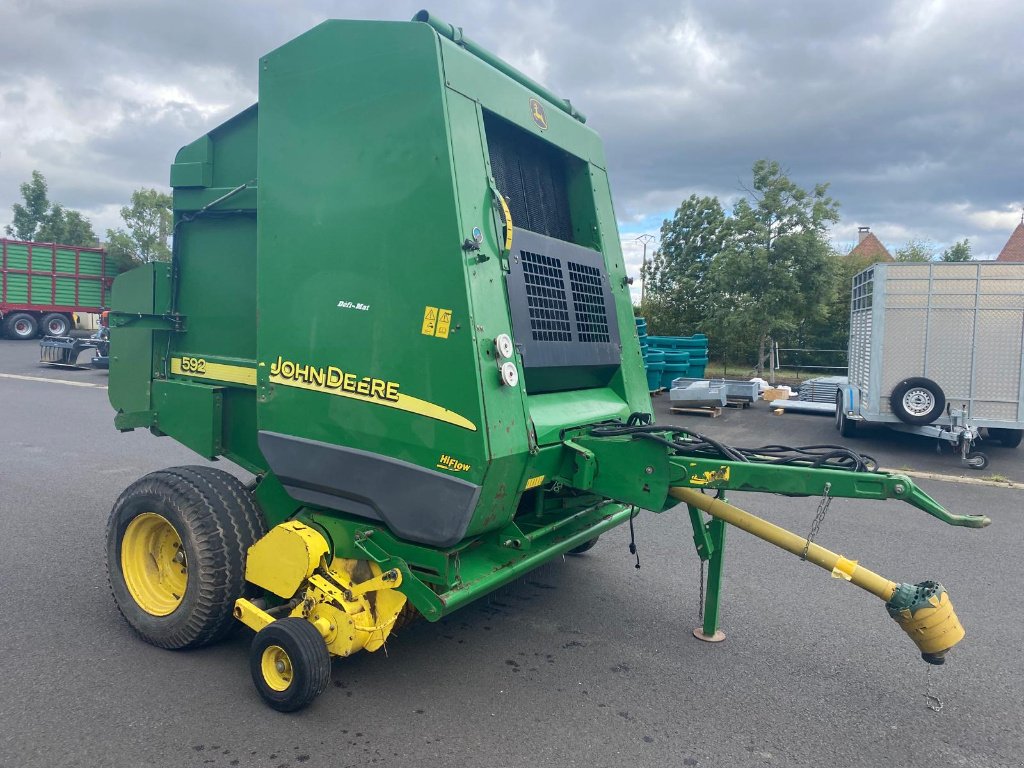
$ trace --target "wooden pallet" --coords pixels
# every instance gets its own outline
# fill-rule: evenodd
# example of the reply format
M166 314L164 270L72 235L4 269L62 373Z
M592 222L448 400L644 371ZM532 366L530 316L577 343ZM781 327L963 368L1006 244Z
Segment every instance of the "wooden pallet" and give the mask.
M743 399L728 399L725 407L744 409L750 407L751 403L749 400Z
M678 414L688 414L705 416L711 418L716 418L722 415L723 409L719 406L713 406L711 407L670 407L670 412Z

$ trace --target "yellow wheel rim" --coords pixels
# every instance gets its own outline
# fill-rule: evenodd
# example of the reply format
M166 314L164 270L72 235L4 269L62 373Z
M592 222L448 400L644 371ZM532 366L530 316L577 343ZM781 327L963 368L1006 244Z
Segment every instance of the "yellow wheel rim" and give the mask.
M261 660L261 667L264 680L271 689L278 692L284 692L290 685L293 678L293 668L290 658L287 653L282 647L275 645L270 645L263 652Z
M139 607L147 613L156 616L167 616L177 609L183 599L188 583L188 566L179 534L171 523L161 515L147 512L137 516L127 525L121 545L121 569L129 592Z

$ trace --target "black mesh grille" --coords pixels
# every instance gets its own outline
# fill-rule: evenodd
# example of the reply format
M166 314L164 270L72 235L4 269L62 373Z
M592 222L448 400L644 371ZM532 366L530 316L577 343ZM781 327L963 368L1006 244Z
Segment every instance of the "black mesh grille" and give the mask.
M527 251L519 251L522 262L532 336L535 341L571 341L571 326L562 268L560 260Z
M567 188L566 154L523 130L485 111L484 119L491 169L500 193L505 197L510 209L514 226L566 241L572 242L572 227Z
M608 322L604 301L601 271L593 267L571 261L567 262L572 293L578 338L582 342L610 342Z

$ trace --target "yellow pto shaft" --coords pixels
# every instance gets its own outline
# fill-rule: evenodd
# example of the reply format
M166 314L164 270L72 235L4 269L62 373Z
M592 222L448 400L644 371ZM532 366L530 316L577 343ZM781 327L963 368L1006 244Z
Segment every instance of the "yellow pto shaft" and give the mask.
M885 601L889 614L911 638L922 652L922 659L933 664L942 664L946 653L964 637L964 631L957 618L945 589L937 582L923 582L917 585L897 584L845 557L813 543L802 537L723 501L686 487L672 487L668 493L674 498L791 553L800 556L831 573L833 577L845 579Z

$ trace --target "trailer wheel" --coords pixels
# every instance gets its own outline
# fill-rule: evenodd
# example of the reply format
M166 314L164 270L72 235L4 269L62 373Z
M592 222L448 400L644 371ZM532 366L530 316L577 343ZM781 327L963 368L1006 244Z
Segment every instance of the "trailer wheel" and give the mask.
M969 468L977 470L983 470L988 466L989 462L987 455L981 452L970 452L965 458L965 463Z
M600 537L598 536L585 542L567 551L567 554L572 555L581 555L587 552L597 544Z
M65 336L69 335L72 325L68 316L58 313L51 313L44 316L41 324L44 335L55 336Z
M241 481L223 471L207 467L195 466L173 468L150 473L129 486L116 501L107 525L107 568L109 585L117 607L132 628L145 641L162 648L177 649L203 646L223 638L235 625L232 613L235 600L243 595L245 558L248 549L265 531L263 519Z
M835 427L843 437L855 437L856 423L849 419L846 414L844 404L844 398L842 392L837 392L836 401Z
M38 332L38 323L35 317L30 314L21 312L17 312L9 315L4 319L3 328L5 333L9 338L19 340L26 340L35 338Z
M277 711L292 712L307 706L328 687L330 681L331 659L324 640L314 625L302 618L290 617L269 623L255 635L250 651L250 670L257 691L267 704Z
M893 412L902 422L914 425L925 425L934 422L942 413L946 403L946 399L941 387L932 380L921 377L912 377L900 381L893 389L890 396L890 405Z
M1024 430L1004 428L993 428L989 427L988 432L990 437L1000 442L1001 445L1010 448L1015 448L1020 445L1024 436Z

